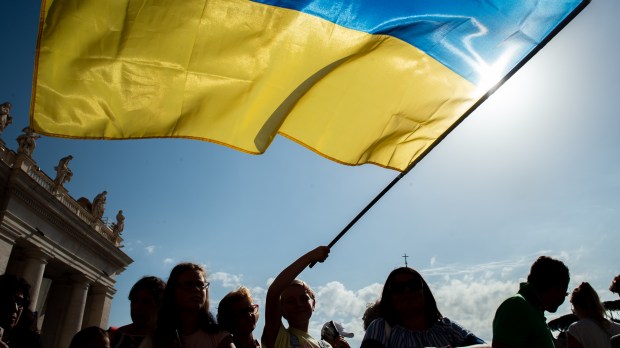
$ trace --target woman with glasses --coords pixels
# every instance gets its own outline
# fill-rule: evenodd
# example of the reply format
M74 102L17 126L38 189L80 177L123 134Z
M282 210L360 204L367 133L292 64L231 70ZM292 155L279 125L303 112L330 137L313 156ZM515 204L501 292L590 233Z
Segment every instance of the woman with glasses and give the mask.
M612 336L620 334L620 324L611 321L606 318L606 311L596 292L589 283L583 282L573 291L570 300L573 312L580 320L570 325L568 329L567 344L567 348L603 348L612 347L610 341Z
M384 285L379 305L379 317L372 322L367 329L361 348L378 347L386 348L393 347L445 347L449 346L456 347L470 346L487 347L481 339L451 320L442 316L428 285L418 272L408 267L401 267L391 272Z
M230 334L220 330L213 316L209 311L209 301L208 290L209 284L206 280L206 272L203 267L192 263L181 263L173 268L166 285L162 302L158 316L157 326L153 335L149 336L142 341L139 348L207 348L234 347Z
M258 340L254 338L253 333L259 316L258 312L259 304L254 304L249 289L245 287L240 288L227 294L219 303L217 314L217 319L221 328L233 335L233 341L236 348L253 348L260 347Z
M323 262L329 254L329 246L320 246L302 256L282 271L274 280L267 292L265 310L265 324L261 340L262 346L268 348L300 347L315 348L329 347L328 343L314 338L308 333L309 322L315 308L315 295L311 288L303 281L295 279L306 267L315 262ZM285 328L282 322L282 317L287 320L289 327Z

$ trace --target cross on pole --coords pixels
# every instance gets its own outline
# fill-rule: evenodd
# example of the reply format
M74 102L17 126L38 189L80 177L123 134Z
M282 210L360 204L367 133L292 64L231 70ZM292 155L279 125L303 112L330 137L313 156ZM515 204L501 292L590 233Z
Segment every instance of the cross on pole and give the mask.
M408 255L406 253L402 256L405 260L405 267L408 267L407 260Z

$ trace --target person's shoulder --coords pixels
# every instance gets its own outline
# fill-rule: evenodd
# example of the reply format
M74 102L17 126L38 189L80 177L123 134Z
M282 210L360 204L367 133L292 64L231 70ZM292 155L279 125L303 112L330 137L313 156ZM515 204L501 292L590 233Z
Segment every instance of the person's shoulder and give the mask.
M371 322L368 327L366 331L372 331L377 329L378 328L383 328L385 327L387 323L385 319L383 318L377 318Z
M439 321L438 323L443 326L449 327L453 327L462 328L464 327L457 322L452 320L447 317L442 317Z
M498 308L498 311L502 310L511 311L518 310L524 308L527 304L527 300L522 296L518 294L516 294L506 299L502 302Z

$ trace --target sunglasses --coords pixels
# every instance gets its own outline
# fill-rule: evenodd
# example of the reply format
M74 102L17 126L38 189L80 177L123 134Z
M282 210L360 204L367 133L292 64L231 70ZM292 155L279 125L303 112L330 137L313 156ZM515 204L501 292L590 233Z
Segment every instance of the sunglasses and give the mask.
M412 279L405 282L394 281L389 284L389 289L391 293L396 294L400 294L404 293L408 288L412 292L417 292L423 290L423 284L421 279Z
M237 316L254 315L258 313L258 309L259 305L257 304L252 304L252 305L242 308L236 311L235 314Z

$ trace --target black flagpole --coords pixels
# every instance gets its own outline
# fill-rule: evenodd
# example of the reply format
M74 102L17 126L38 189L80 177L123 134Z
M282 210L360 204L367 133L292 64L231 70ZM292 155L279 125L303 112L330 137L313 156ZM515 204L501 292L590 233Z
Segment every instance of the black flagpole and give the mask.
M438 144L481 104L503 84L507 80L526 63L555 36L591 2L591 0L583 0L569 15L544 38L544 40L535 47L503 78L494 86L488 90L486 94L482 97L440 136L419 156L412 161L407 168L403 171L372 200L332 241L327 246L331 248L368 210L404 176ZM316 262L312 262L309 267L315 266Z
M333 247L348 231L367 211L371 209L374 204L378 202L394 185L408 173L423 156L420 156L419 159L413 162L402 172L394 179L358 214L328 245L329 248ZM315 261L308 266L311 268L317 263ZM428 149L430 150L433 146Z

